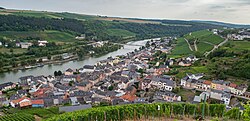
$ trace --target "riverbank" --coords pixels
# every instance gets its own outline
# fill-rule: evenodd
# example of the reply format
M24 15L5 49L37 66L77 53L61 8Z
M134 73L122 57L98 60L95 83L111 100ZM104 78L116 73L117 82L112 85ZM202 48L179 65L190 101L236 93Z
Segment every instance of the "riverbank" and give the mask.
M146 39L148 40L144 40L128 42L127 45L124 45L123 48L116 50L118 51L111 52L102 56L98 57L92 57L88 56L83 59L85 60L78 59L70 61L60 64L52 64L44 65L43 67L30 69L26 70L21 70L13 71L2 73L0 73L0 78L1 82L0 83L3 83L11 81L12 82L17 82L20 77L31 75L35 76L44 75L50 75L54 73L54 71L63 70L65 70L69 68L76 69L83 67L85 65L93 65L97 62L103 60L104 60L111 56L124 55L135 50L140 48L140 46L132 46L135 45L139 45L143 46L145 45L147 41L152 40L150 39Z
M67 62L77 60L84 58L93 57L99 57L103 55L107 54L111 52L116 51L122 47L121 45L117 45L111 44L109 45L105 45L101 47L97 47L93 49L96 51L93 51L94 53L83 54L75 53L64 53L67 54L67 58L65 58L64 59L63 54L55 55L51 56L51 58L55 58L58 57L62 59L48 59L45 61L39 60L42 58L48 58L46 57L35 58L36 62L34 64L26 65L23 66L19 64L18 66L14 67L9 67L5 69L2 69L2 71L0 73L8 72L12 71L25 70L36 68L43 67L45 65L56 64L60 65Z

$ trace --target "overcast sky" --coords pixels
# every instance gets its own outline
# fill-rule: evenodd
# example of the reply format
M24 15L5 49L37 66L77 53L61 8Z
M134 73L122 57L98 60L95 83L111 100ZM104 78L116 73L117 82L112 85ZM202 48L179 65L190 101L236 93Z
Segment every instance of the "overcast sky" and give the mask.
M118 16L125 17L148 18L172 19L193 20L211 20L227 22L233 23L250 24L250 0L0 0L0 6L8 8L17 9L40 10L48 11L71 12L86 14L99 15Z

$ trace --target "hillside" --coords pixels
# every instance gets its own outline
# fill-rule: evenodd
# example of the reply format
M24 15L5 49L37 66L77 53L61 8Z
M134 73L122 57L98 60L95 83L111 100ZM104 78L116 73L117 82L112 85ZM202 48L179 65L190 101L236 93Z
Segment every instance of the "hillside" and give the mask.
M171 54L172 56L177 55L184 55L193 54L197 54L197 53L201 55L211 50L220 43L224 41L224 39L219 36L214 34L211 32L207 30L203 30L201 31L193 32L185 35L177 40L177 43L174 50L173 50Z
M6 39L10 39L21 40L25 42L25 41L29 41L35 39L43 40L47 40L49 42L72 42L76 41L75 38L75 36L69 33L59 31L49 30L47 31L15 31L8 31L0 32L0 37L5 37Z
M54 13L26 11L21 13L17 12L12 13L4 12L3 11L1 16L0 14L0 31L14 31L12 32L20 31L24 31L28 32L49 30L53 30L70 33L74 35L74 36L82 34L86 35L87 39L96 38L96 40L101 40L120 41L124 39L133 37L135 39L153 38L157 37L170 36L179 36L191 32L206 29L217 28L221 26L216 26L208 24L199 24L194 23L186 22L181 23L177 22L178 26L174 26L175 24L174 22L161 24L149 23L124 22L116 21L111 21L91 19L87 19L83 21L78 19L82 19L80 15L76 14L64 13ZM67 16L67 18L55 17L51 17L52 14L55 15ZM48 15L50 17L44 17Z

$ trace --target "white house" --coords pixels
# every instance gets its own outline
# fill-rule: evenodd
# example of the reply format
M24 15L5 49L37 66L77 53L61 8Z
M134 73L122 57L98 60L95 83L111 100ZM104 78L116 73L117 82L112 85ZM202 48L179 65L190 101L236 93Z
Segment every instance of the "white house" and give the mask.
M27 49L34 44L27 42L21 42L20 44L21 48L26 49Z
M155 86L159 89L163 91L172 91L175 87L175 82L169 79L162 77L153 77L152 82L151 80L151 85L154 86Z
M42 47L46 46L47 43L48 45L48 41L42 40L44 41L39 40L38 42L38 46L42 46Z
M231 94L227 93L223 93L221 99L224 103L224 104L228 106L230 104Z

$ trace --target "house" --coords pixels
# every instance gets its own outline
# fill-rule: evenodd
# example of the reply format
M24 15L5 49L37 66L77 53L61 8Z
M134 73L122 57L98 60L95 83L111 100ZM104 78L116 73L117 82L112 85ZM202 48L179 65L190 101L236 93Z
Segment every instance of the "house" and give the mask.
M193 79L198 80L204 76L204 74L200 73L196 74L192 74L188 73L186 75L190 78L188 79Z
M65 75L73 75L73 71L74 72L70 67L69 70L68 68L64 74Z
M95 66L89 65L84 65L83 68L84 72L93 72L95 68Z
M221 99L224 103L224 104L228 106L230 103L231 98L231 94L229 93L224 92L222 95Z
M16 87L16 84L15 84L11 82L7 82L7 83L0 84L0 91L5 91Z
M86 34L81 34L80 36L76 36L75 39L80 40L84 40L86 36L84 35Z
M31 99L32 107L37 107L35 108L40 107L44 107L44 100L42 99L38 99L36 100L32 100Z
M210 97L214 99L221 100L223 92L224 91L213 89L212 90L211 88Z
M224 81L222 80L213 80L211 84L211 88L218 90L224 90L225 86L223 85Z
M181 96L178 95L172 92L168 91L157 91L156 93L155 91L154 98L156 101L157 99L160 100L164 100L168 102L172 102L181 101Z
M183 60L179 62L178 65L181 66L188 67L186 66L191 66L192 65L191 61Z
M248 85L246 84L240 84L242 85L238 85L236 88L236 94L239 95L243 95L246 91L248 87Z
M202 92L200 95L201 99L204 100L205 98L206 95L206 100L210 98L210 92Z
M27 96L28 93L27 90L18 90L17 93L18 95L23 96Z
M26 49L27 49L34 44L27 42L21 42L20 44L21 48Z
M174 60L172 59L170 59L166 61L165 64L165 65L170 66L172 66L174 64Z
M38 46L43 47L45 47L48 43L49 42L44 40L44 41L39 40L38 42Z
M54 76L50 75L48 77L47 75L47 80L50 82L54 81L56 78Z
M75 83L75 87L80 90L85 91L86 91L90 90L93 85L91 82L87 81L81 81L83 82Z
M250 98L250 92L244 92L243 95L244 97L249 98Z
M206 91L212 87L210 86L212 82L208 80L205 80L202 85L202 89Z
M76 82L77 78L77 75L64 75L60 81L62 84L67 84L72 81L75 82Z
M12 100L10 103L12 107L18 107L23 108L24 107L28 107L32 105L32 103L30 99L31 98L25 97L21 97L23 98L20 98L16 100Z
M214 99L216 99L222 101L225 105L229 105L231 97L231 94L230 93L219 90L211 89L210 95L211 93L210 97Z
M124 100L132 102L136 100L137 98L137 96L130 93L127 93L122 96L120 98Z
M194 62L198 60L196 57L196 56L191 55L187 57L186 60L192 62Z
M35 77L31 75L29 76L20 77L19 80L20 85L29 85L31 81L31 80Z
M154 76L152 79L151 85L154 86L155 86L159 89L163 91L172 91L175 87L176 86L175 82L171 80L171 78L164 76Z
M71 104L74 105L72 106L79 105L80 104L77 99L76 97L70 97Z

